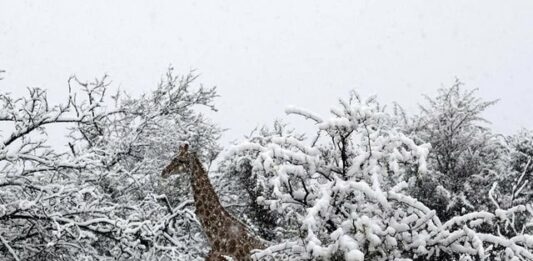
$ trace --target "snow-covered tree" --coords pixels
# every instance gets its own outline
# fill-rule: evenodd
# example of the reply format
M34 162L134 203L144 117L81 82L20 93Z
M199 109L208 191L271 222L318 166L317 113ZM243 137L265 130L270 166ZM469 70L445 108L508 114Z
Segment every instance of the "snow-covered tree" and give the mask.
M246 141L236 145L220 163L214 182L228 208L248 222L256 232L271 242L270 247L254 254L255 259L341 260L533 260L533 208L531 204L532 132L524 131L508 139L508 147L481 125L479 114L490 104L475 97L473 92L461 92L458 85L442 91L413 123L401 124L398 117L387 112L374 97L363 99L355 93L331 110L331 117L326 119L301 109L289 108L286 113L312 120L316 125L316 136L308 137L277 121L272 128L262 128L247 136ZM215 88L193 87L194 75L176 76L170 69L155 90L139 97L131 97L123 93L109 94L107 77L84 83L75 77L70 78L64 104L50 105L45 90L29 87L27 96L16 98L9 94L0 94L0 234L0 258L10 260L201 260L209 250L193 211L187 174L166 181L159 178L160 169L171 159L181 142L187 141L205 163L211 164L221 149L217 142L222 130L205 116L204 111L214 111ZM64 148L50 147L49 137L52 129L65 131ZM430 192L436 195L446 195L443 202L431 202L431 196L419 193L428 180L437 184ZM475 189L476 195L468 194Z
M179 142L186 141L201 149L198 153L207 160L212 160L219 150L216 142L221 130L198 111L199 106L214 110L213 100L216 96L215 89L196 88L191 85L196 78L193 74L177 78L170 69L155 91L137 98L108 95L108 82L106 77L87 83L71 77L65 104L51 105L44 90L30 87L28 97L15 98L8 94L0 94L0 120L3 132L0 137L0 255L15 260L100 260L104 259L125 260L185 260L200 259L207 250L195 216L190 209L192 203L185 191L188 187L178 179L179 184L164 183L158 178L161 168L177 149ZM64 141L68 149L63 150L48 146L48 128L68 129L68 136Z
M490 192L491 202L495 208L512 208L516 206L527 204L533 202L533 187L532 183L533 175L533 131L524 129L507 139L510 152L508 156L509 161L507 171L498 176L498 179L494 181ZM513 215L513 223L517 231L523 231L533 234L533 221L529 215L522 213ZM514 234L516 231L502 231L506 233Z
M486 126L488 122L480 115L490 106L497 101L484 101L476 95L476 90L464 90L461 82L457 81L452 87L439 89L437 96L433 98L426 96L427 104L420 106L420 114L406 120L405 132L418 143L428 142L433 147L428 156L429 174L417 180L412 192L415 197L430 207L437 210L438 215L445 220L459 214L481 209L488 210L491 204L487 196L493 182L497 180L499 175L503 175L507 170L506 165L509 160L505 157L508 153L504 142Z
M522 129L519 133L508 138L510 149L510 175L500 178L501 182L500 181L501 186L507 186L507 200L504 204L507 206L513 206L517 204L523 204L529 202L533 202L533 130Z
M253 170L253 161L259 156L259 151L253 150L242 151L238 157L230 154L221 161L219 165L218 171L221 175L217 180L216 184L218 185L222 201L230 211L244 221L261 237L266 240L282 241L285 237L290 226L279 214L272 212L266 207L258 203L257 200L262 194L262 190L257 188L258 177ZM284 137L303 140L305 135L297 134L284 123L278 120L273 123L272 128L265 126L259 129L255 129L248 135L244 137L248 142L259 144L265 146L272 142L277 137ZM239 202L239 204L233 204L230 202Z
M426 162L430 146L425 144L418 145L397 128L396 120L385 111L374 98L364 100L353 92L348 101L340 100L340 106L331 110L332 117L327 120L304 110L293 108L287 109L287 113L301 116L312 120L316 123L318 135L312 139L279 133L270 133L267 139L250 139L233 148L229 157L248 159L252 160L252 175L257 182L256 189L261 195L257 201L280 215L284 220L283 224L297 224L286 229L283 241L255 254L256 259L273 257L281 259L280 253L289 258L303 260L480 260L527 260L532 258L533 236L520 231L508 237L502 235L497 231L512 228L512 216L518 212L532 213L531 205L521 205L508 210L498 209L493 213L481 211L453 217L445 222L441 221L436 212L407 194L409 187L414 185L418 179L428 173Z

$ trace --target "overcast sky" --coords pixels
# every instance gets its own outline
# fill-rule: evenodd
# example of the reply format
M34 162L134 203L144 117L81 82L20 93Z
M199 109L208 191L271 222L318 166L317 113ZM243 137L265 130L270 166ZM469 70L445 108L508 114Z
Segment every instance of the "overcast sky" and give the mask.
M14 1L0 0L0 68L7 71L0 82L0 90L21 94L26 86L38 86L49 89L50 95L58 98L66 89L66 79L73 74L88 80L106 73L111 76L114 85L135 94L152 90L171 63L181 74L195 68L201 75L198 81L208 86L217 85L221 97L216 101L220 111L211 117L223 127L229 129L223 142L241 137L258 124L269 123L276 118L286 118L282 110L288 105L295 105L325 114L339 97L346 97L350 89L355 89L364 95L377 94L383 102L397 101L409 108L414 108L422 93L435 94L437 88L450 85L457 76L471 88L479 88L484 99L502 99L485 114L497 131L510 134L522 127L533 128L533 1L427 1L221 1Z

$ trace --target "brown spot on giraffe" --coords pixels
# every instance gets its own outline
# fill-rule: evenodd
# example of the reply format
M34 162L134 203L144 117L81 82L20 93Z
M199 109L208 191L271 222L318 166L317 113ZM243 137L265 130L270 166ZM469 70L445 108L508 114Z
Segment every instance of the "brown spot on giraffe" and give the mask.
M229 256L239 261L244 260L251 260L250 254L253 249L261 249L265 247L255 236L248 232L247 228L240 222L229 214L221 205L218 197L208 178L207 174L200 161L195 154L188 151L188 144L180 146L179 154L163 169L161 176L165 178L179 172L186 172L190 174L196 214L199 219L205 234L212 249L205 260L227 260L222 256Z

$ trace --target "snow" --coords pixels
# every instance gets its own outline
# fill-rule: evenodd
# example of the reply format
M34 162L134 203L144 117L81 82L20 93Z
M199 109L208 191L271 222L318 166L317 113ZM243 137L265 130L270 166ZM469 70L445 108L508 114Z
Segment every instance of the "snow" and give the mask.
M261 202L270 204L270 208L280 213L298 213L298 215L285 215L285 222L299 224L299 229L305 233L299 242L306 252L294 255L304 258L329 258L340 253L347 260L363 260L366 255L376 255L377 260L396 260L420 257L431 258L445 253L455 255L465 260L507 255L529 259L529 255L522 251L528 247L526 242L520 241L526 235L497 235L487 234L478 229L489 226L494 228L511 227L513 215L524 212L527 206L517 206L505 210L498 207L493 212L483 210L457 215L443 222L435 211L408 194L417 177L431 174L432 168L428 163L432 146L427 143L417 143L394 126L394 121L374 103L368 103L356 97L351 102L341 101L341 106L331 110L333 118L327 119L301 109L290 107L288 113L310 119L315 122L323 140L309 144L299 140L276 136L272 137L264 136L262 140L271 140L275 145L265 143L246 146L258 152L257 157L252 157L254 173L262 190L268 192L261 196ZM448 197L449 191L439 184L435 189L436 194ZM494 245L506 246L505 253L494 251ZM238 154L245 155L246 147L240 146ZM415 176L410 176L410 170L415 170ZM301 185L306 184L307 194ZM463 194L462 200L467 203L467 199ZM302 202L304 196L308 196L306 202ZM490 194L496 194L495 187Z
M179 260L200 260L206 251L197 221L190 210L191 205L188 199L178 195L178 189L164 187L157 181L162 163L167 161L175 152L181 138L193 139L191 146L202 149L198 151L202 158L210 158L220 150L215 140L220 130L195 111L192 106L212 107L211 102L215 95L214 89L189 88L191 77L181 79L170 72L156 91L137 99L131 97L119 98L115 107L108 105L105 90L108 84L105 78L86 83L74 77L69 80L70 90L68 103L60 106L50 104L43 89L29 88L27 97L20 99L0 94L0 112L3 122L12 122L16 127L10 132L0 132L0 218L1 248L11 250L0 254L18 260L49 258L57 252L72 260L103 260L120 256L126 259L152 260L156 257ZM63 140L70 150L56 150L50 147L46 127L64 128L69 135ZM199 243L189 244L183 240L184 236ZM178 124L189 125L185 132ZM21 239L21 233L28 236Z
M219 174L210 176L217 190L225 190L227 198L240 200L239 204L227 205L247 219L249 213L242 210L253 206L255 211L262 210L263 216L253 216L246 221L270 223L272 240L265 249L254 251L255 259L299 260L343 258L347 260L401 260L451 258L461 260L533 260L533 206L531 202L531 160L527 153L533 138L527 133L512 137L507 148L474 122L486 104L467 95L463 97L452 90L449 101L439 96L412 125L402 127L398 118L388 113L374 98L363 99L355 93L331 109L329 118L293 106L286 109L286 114L312 120L318 135L312 140L276 121L273 129L260 129L229 149L223 157ZM69 94L70 102L63 106L44 106L48 100L40 89L31 89L27 99L16 99L0 96L1 118L18 126L11 133L0 133L0 224L1 254L25 261L35 253L53 254L58 248L72 259L105 260L116 256L139 260L202 260L210 249L194 212L194 202L190 194L190 177L180 173L173 179L164 180L159 177L160 170L174 156L180 144L187 141L206 165L212 162L221 150L216 141L222 130L195 110L194 105L213 109L214 89L188 88L193 76L175 77L170 71L157 90L139 98L126 97L117 101L116 108L105 104L105 79L89 83L79 82L79 90ZM71 150L63 153L47 146L46 125L69 126L69 136L64 139ZM449 160L459 166L450 170L438 169L444 149L456 149ZM455 139L449 140L449 130L457 131ZM238 233L238 227L230 227L230 233ZM455 146L443 148L444 140ZM255 226L255 232L267 228ZM29 238L20 238L22 230Z

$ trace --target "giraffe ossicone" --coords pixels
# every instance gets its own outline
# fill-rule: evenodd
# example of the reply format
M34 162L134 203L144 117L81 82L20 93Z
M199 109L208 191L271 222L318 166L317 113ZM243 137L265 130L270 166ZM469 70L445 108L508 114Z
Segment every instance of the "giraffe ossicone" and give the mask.
M251 251L255 249L262 249L265 247L260 240L249 232L245 225L232 216L223 208L215 191L201 162L198 158L195 153L190 152L188 143L180 146L178 154L175 157L162 171L161 176L165 178L174 174L185 172L191 175L191 182L196 215L200 221L203 230L211 247L211 251L205 260L227 260L225 256L230 257L237 261L246 260L251 260Z

